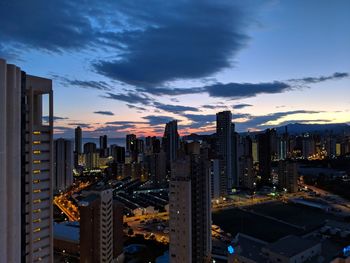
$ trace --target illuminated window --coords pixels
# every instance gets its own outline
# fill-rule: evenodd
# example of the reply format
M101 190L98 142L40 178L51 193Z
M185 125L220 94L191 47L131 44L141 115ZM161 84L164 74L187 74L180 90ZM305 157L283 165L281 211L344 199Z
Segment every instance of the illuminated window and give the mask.
M33 141L33 144L37 145L42 143L40 142L42 141Z
M37 228L33 230L34 233L39 232L42 230L39 228Z
M40 236L39 238L35 239L34 242L37 242L41 240Z
M37 213L41 212L41 209L37 209L33 210L33 213Z
M33 223L37 223L41 222L41 219L40 218L38 219L33 220Z
M39 189L35 189L37 190L33 190L33 193L40 193L42 191Z
M34 182L32 183L36 184L40 182L40 180L37 179L32 181Z
M34 149L33 154L40 154L42 152L39 150L35 150Z
M34 175L35 174L37 174L41 173L41 170L33 170Z
M34 202L32 203L40 203L41 201L41 199L37 199L32 201Z
M33 164L40 164L41 162L41 160L35 160L34 159Z
M42 133L39 131L33 131L33 134L36 135L40 135Z

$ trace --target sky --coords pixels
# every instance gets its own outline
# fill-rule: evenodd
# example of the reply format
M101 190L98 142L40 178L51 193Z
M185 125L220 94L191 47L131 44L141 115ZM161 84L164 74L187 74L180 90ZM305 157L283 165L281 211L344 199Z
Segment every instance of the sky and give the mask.
M131 132L139 136L162 135L165 123L174 119L178 120L180 134L199 133L211 133L215 131L215 113L230 109L238 132L261 130L290 123L350 123L350 33L350 1L346 0L272 0L268 1L198 0L117 0L54 0L50 1L42 0L0 0L0 57L20 67L29 74L53 79L54 98L55 134L64 137L73 137L73 129L78 125L82 127L85 137L97 137L106 133L109 137L122 137Z

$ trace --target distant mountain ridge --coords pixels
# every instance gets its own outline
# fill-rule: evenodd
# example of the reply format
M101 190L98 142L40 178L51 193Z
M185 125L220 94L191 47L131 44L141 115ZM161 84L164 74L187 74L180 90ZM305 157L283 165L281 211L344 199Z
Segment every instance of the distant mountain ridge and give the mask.
M323 124L310 124L296 123L292 123L287 125L276 127L276 131L279 133L283 133L285 132L285 128L287 127L288 133L291 134L300 134L309 132L310 133L317 132L321 133L346 134L350 134L350 125L349 125L345 123Z

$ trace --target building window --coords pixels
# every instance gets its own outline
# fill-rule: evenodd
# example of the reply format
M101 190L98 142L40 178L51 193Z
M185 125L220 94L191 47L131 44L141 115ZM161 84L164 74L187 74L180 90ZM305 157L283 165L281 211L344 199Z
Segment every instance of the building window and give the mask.
M33 193L40 193L42 191L40 189L37 189L33 190Z
M41 173L41 170L33 170L34 175L35 174L37 174Z
M39 228L37 228L32 231L35 233L40 232L42 230Z
M40 135L42 133L39 131L33 131L33 134L36 135Z
M33 154L40 154L42 152L39 150L35 150L34 149Z
M33 141L33 144L36 145L41 144L41 141Z
M40 164L42 162L39 160L35 160L34 159L33 164Z

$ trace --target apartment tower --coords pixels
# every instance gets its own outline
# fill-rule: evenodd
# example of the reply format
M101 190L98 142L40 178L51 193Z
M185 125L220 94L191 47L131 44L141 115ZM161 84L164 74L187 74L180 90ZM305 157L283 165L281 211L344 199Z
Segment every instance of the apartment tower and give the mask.
M73 167L73 150L71 141L61 138L54 141L54 191L64 191L73 184L73 173L72 175Z
M0 217L0 262L53 262L53 249L52 224L53 220L52 205L53 190L52 186L53 158L52 154L53 142L53 103L52 80L28 75L15 65L7 64L5 60L0 59L0 186L0 204L1 208Z
M80 262L85 263L96 263L100 262L107 263L111 263L122 252L123 244L123 206L117 202L113 201L113 191L109 189L110 190L97 191L93 191L84 199L80 203Z
M170 231L170 262L210 262L211 252L211 208L210 165L207 149L201 149L199 142L194 142L186 145L186 153L176 159L172 164L169 201L170 205L170 219L169 223Z

